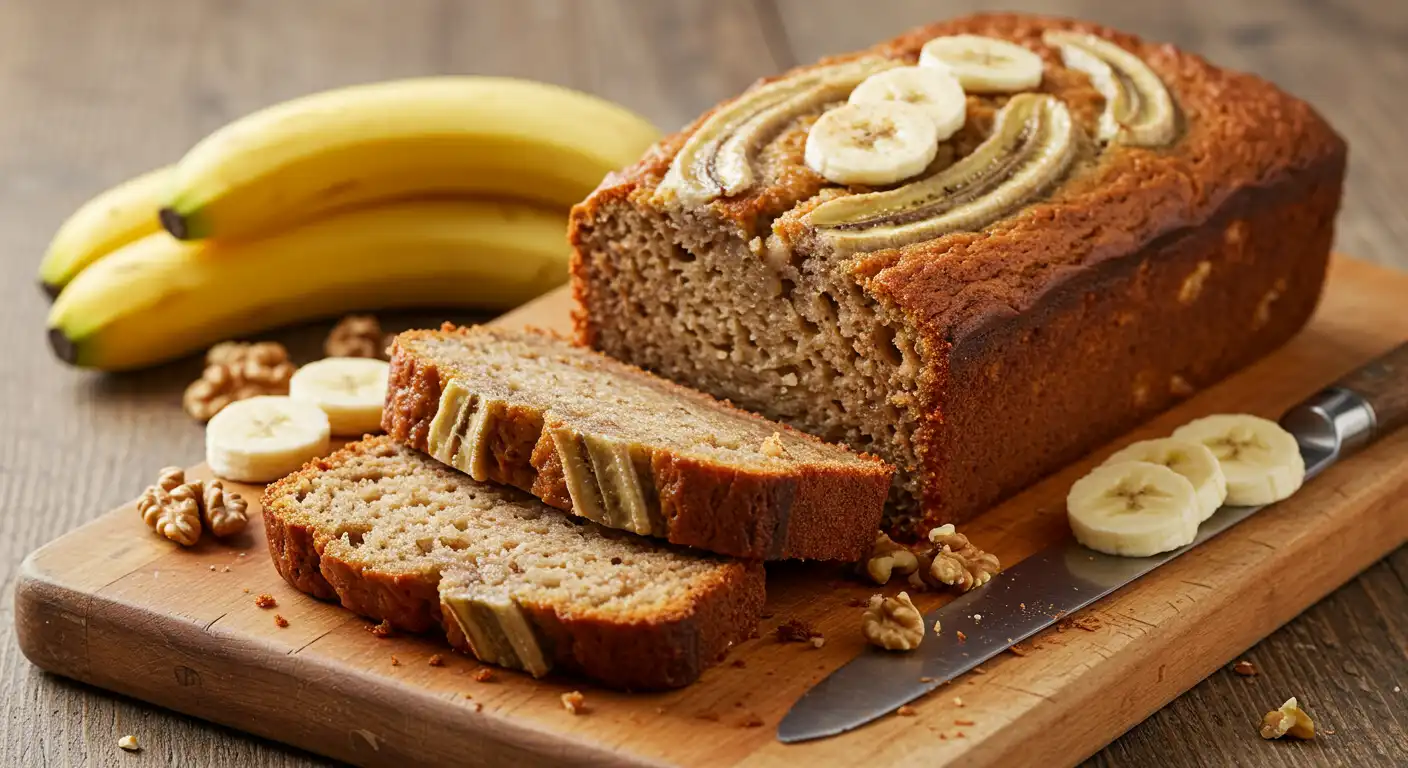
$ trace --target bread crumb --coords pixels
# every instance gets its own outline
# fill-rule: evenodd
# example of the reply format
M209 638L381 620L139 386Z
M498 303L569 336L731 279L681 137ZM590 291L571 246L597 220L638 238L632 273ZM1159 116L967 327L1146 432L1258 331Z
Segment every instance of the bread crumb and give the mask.
M922 676L918 679L920 683L930 683L935 682L935 678L927 676Z
M912 706L906 705L902 705L896 709L896 714L905 717L911 717L916 715L917 711Z
M1249 660L1240 660L1233 667L1233 672L1241 676L1248 677L1259 675L1259 671L1255 665Z
M217 570L216 566L212 564L208 566L208 570L212 572L214 572Z
M561 701L564 708L573 715L577 715L585 713L586 709L586 700L584 695L579 691L572 691L561 695Z
M282 628L286 628L289 626L289 622L283 617L279 614L275 614L274 619L274 623L277 627Z
M231 566L227 565L223 567L222 572L226 573L231 572Z
M483 708L483 704L475 701L474 708L474 712L481 712Z
M436 667L443 667L445 664L442 654L435 654L430 656L427 662L429 666Z
M819 649L823 647L825 643L825 638L821 635L810 637L809 642L814 649Z
M967 719L954 719L954 725L959 726L971 726L976 725L974 721Z
M383 639L393 636L394 629L388 620L384 620L379 623L374 625L370 625L366 627L367 631L376 637Z
M778 641L783 643L794 642L809 642L811 638L822 636L810 624L794 618L786 621L776 627L775 634Z
M243 593L248 595L251 591L248 587L244 587L243 589Z
M965 705L961 697L955 696L952 701L955 706L960 707L964 707Z
M754 715L751 715L741 722L741 726L745 728L753 728L762 727L764 724L761 719Z
M267 593L263 593L255 596L255 604L260 608L265 609L272 608L277 606L277 602L273 596Z
M390 656L390 665L394 667L400 665L399 660L394 654Z
M1025 646L1019 643L1015 643L1006 650L1014 655L1020 657L1026 657L1029 653L1029 649Z
M237 557L241 557L241 558L245 557L248 554L244 552L239 552L238 554L237 552Z
M494 671L487 667L481 667L474 672L473 677L475 681L483 683L493 682L497 679Z
M960 630L956 630L956 637L959 642L966 642L966 634Z
M979 675L984 675L988 673L986 669L981 666L973 668L972 672Z
M130 752L136 752L141 751L141 747L137 739L134 735L125 735L120 738L117 743L120 749Z

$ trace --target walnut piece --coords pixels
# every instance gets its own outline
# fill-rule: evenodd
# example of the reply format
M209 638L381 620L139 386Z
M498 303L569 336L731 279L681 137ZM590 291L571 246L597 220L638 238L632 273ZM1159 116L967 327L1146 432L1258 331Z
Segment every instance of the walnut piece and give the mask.
M1316 735L1313 722L1306 712L1300 709L1296 697L1291 697L1278 709L1267 712L1263 719L1260 729L1261 738L1270 740L1289 736L1296 739L1312 739Z
M876 583L882 585L886 584L893 575L908 575L913 573L919 568L919 562L914 553L894 541L884 532L878 532L864 566L865 574Z
M324 344L324 354L328 357L348 357L386 359L389 337L384 334L376 317L369 315L348 315L341 319L330 332Z
M561 701L564 708L573 715L583 714L586 710L585 701L585 696L579 690L561 694Z
M886 598L880 595L872 595L862 620L862 631L867 640L872 644L888 650L909 651L919 646L925 634L923 618L905 591L894 598Z
M296 367L288 359L287 351L281 344L270 342L251 343L223 342L214 346L207 352L206 365L201 377L187 387L182 397L183 409L194 419L204 423L232 402L262 395L283 395L288 393L288 383Z
M927 560L926 566L910 578L912 584L917 577L921 582L952 587L963 593L987 583L995 573L1000 572L1000 563L996 557L973 546L965 535L957 533L953 525L948 524L930 531L929 540L933 548L921 557L921 563Z
M213 480L204 484L203 503L201 510L202 518L207 528L217 537L227 537L241 532L247 524L247 504L243 498L234 492L225 492L219 480Z
M199 500L201 492L199 481L189 484L185 482L184 472L178 467L166 467L160 471L157 483L145 489L137 503L137 509L144 522L159 534L184 546L192 546L199 540L201 529Z

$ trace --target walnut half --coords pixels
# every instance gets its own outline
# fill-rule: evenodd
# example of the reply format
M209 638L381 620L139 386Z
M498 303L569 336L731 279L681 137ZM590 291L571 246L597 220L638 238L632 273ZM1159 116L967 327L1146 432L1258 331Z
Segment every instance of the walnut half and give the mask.
M987 583L995 573L1000 572L1000 563L996 557L973 546L965 535L957 533L952 524L938 527L930 532L929 539L934 548L930 554L931 558L926 573L930 581L955 588L962 593Z
M886 598L878 594L871 597L862 619L862 631L867 640L872 644L888 650L908 651L918 647L922 641L925 633L923 618L905 591L892 598Z
M144 490L137 503L137 509L144 522L159 534L184 546L193 546L199 539L201 531L199 498L201 494L200 483L186 484L183 470L176 467L166 467L160 471L157 483Z
M918 561L913 552L892 540L883 532L878 532L870 553L864 565L865 572L875 583L885 585L893 575L907 575L915 572L919 565Z
M243 530L247 523L247 504L244 499L235 493L225 491L219 480L213 480L204 484L203 503L201 511L203 522L215 537L224 537L236 534Z
M280 395L288 393L289 381L296 367L289 361L286 349L281 344L270 342L253 343L223 342L210 348L206 356L206 365L200 378L188 386L183 394L182 403L187 415L204 423L230 403L259 395Z

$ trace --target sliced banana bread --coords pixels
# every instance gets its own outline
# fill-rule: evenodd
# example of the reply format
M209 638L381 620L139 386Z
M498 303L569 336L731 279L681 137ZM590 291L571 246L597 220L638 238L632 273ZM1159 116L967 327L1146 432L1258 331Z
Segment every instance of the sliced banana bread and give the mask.
M415 633L442 627L452 645L482 660L541 676L555 669L574 672L621 689L675 688L692 682L733 644L753 634L765 599L762 565L694 553L569 517L516 490L482 483L381 436L357 442L269 486L264 495L264 522L275 568L296 588L324 599L337 599L349 610Z
M545 333L487 327L457 328L448 325L440 331L411 331L396 337L383 427L390 435L482 481L505 483L531 492L549 504L605 525L728 555L750 558L858 559L865 552L880 521L893 470L882 462L766 420Z

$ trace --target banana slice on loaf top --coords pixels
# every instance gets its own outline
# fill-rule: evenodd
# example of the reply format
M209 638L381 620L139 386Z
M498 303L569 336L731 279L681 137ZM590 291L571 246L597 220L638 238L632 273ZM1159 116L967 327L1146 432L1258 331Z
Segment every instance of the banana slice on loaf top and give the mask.
M268 486L262 501L270 554L279 573L296 588L323 599L338 599L346 609L412 633L442 628L452 645L488 662L541 675L557 670L579 673L613 687L632 689L671 688L689 684L729 648L753 633L764 603L763 566L685 550L588 523L580 523L517 490L481 483L381 436L355 443Z
M383 426L388 434L480 480L506 484L527 490L553 506L606 525L728 555L752 558L858 559L868 549L880 520L893 470L880 460L822 441L547 334L485 327L457 328L448 325L441 330L404 332L395 340Z

